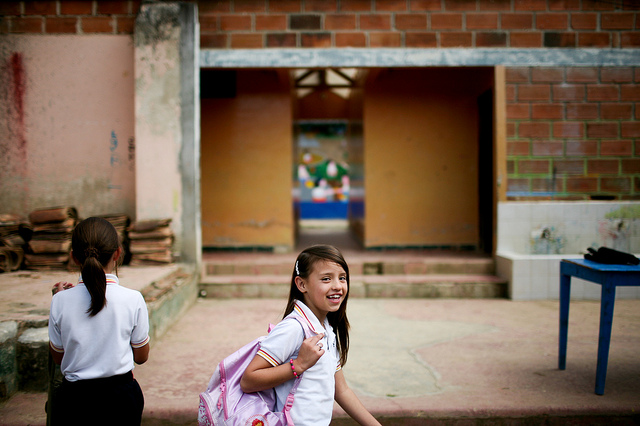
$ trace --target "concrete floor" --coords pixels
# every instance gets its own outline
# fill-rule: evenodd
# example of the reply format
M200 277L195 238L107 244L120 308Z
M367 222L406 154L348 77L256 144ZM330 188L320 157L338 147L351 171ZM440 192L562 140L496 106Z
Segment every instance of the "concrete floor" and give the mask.
M594 395L596 353L598 338L599 302L571 302L567 370L557 369L558 301L515 302L507 300L355 299L349 301L349 316L352 326L350 357L344 371L348 381L367 407L385 424L401 424L410 419L438 419L446 424L500 420L501 424L539 424L536 420L554 418L561 424L567 419L579 424L589 424L603 418L618 424L637 424L640 398L640 300L620 300L616 304L606 389L603 396ZM146 397L144 424L186 425L195 423L199 392L204 390L217 363L240 346L265 332L266 323L278 321L286 301L273 299L227 300L201 299L161 338L153 343L149 362L134 369ZM0 406L0 425L44 424L44 394L20 394ZM338 424L345 414L336 406L335 417Z
M369 410L385 424L465 424L640 424L640 300L620 300L616 302L605 395L594 394L600 302L577 301L571 302L567 370L558 369L558 301L517 302L503 299L361 299L351 298L348 311L352 327L349 360L344 369L347 380ZM197 416L198 394L204 390L215 367L220 360L254 338L265 333L267 324L280 320L286 301L276 299L214 300L200 299L159 339L153 341L149 362L134 369L146 399L143 425L193 425ZM23 320L41 321L46 318L52 284L61 279L75 280L76 274L19 271L0 275L0 320L18 316ZM0 425L45 425L45 393L20 393L0 405ZM326 230L306 232L298 247L329 242L341 248L347 258L373 255L363 253L348 233ZM120 274L124 285L139 289L168 272L166 268L123 268ZM333 424L348 424L340 408L336 406ZM407 256L401 253L373 253L377 256ZM280 256L295 260L295 253Z

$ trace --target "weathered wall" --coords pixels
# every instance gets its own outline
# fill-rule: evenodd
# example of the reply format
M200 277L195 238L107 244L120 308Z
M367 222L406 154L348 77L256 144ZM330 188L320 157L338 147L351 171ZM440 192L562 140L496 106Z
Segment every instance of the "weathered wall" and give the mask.
M199 70L197 36L197 11L193 5L175 2L163 2L143 5L136 19L134 56L136 84L135 99L135 131L138 148L136 190L136 219L140 220L172 218L171 226L175 236L173 248L186 261L198 262L201 255L199 221L199 100Z
M136 86L135 103L135 132L138 143L138 155L136 163L136 169L139 175L146 178L136 180L137 197L136 216L138 220L145 220L169 218L173 219L171 227L179 237L181 228L180 218L182 211L182 190L179 163L180 152L183 143L180 124L181 108L180 26L178 20L177 4L157 7L151 6L143 8L137 18L135 32L135 49L134 53ZM178 238L177 245L181 244L182 239Z
M240 247L273 246L288 250L292 249L294 233L291 172L293 157L292 132L292 110L288 82L281 79L276 71L247 70L237 72L237 95L231 99L205 99L201 100L202 140L201 160L202 168L202 231L204 247Z
M229 52L245 59L237 67L260 67L307 66L318 56L343 61L334 66L347 66L352 56L368 54L380 59L374 66L406 66L418 56L438 57L442 65L478 65L446 62L449 57L489 58L482 65L505 65L508 77L508 150L509 172L499 191L508 186L511 199L586 199L602 197L621 199L637 199L639 195L638 109L640 80L635 52L640 45L640 8L630 1L478 0L399 1L378 0L208 1L198 1L201 45L209 56ZM53 34L104 35L119 37L132 34L141 1L98 1L89 2L33 2L11 1L0 2L0 34L5 43L13 37L48 37ZM252 59L256 52L271 59L267 65ZM13 176L2 189L3 201L7 190L14 186ZM387 64L388 54L408 62ZM420 61L411 66L427 67L432 62ZM47 64L41 73L58 73ZM282 65L293 56L295 65ZM573 67L573 59L579 60L580 67ZM224 61L211 66L229 66ZM256 49L246 55L245 48ZM39 183L27 189L35 191Z
M460 245L478 245L478 117L477 96L490 87L491 69L441 69L410 69L385 70L368 82L364 92L364 152L366 200L365 229L365 247L394 245L407 246Z
M8 35L0 38L0 112L0 183L0 213L14 213L26 216L35 209L65 205L76 206L81 216L115 213L135 214L134 162L135 156L133 99L134 95L133 48L131 35L87 36Z

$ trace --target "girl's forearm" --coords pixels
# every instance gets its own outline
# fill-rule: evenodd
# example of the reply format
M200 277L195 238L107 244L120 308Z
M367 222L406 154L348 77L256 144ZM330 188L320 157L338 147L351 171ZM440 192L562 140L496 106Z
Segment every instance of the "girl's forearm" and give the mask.
M260 359L252 361L241 379L241 387L244 393L251 393L273 388L294 378L293 371L301 375L301 370L294 359L294 370L292 370L291 365L289 362L273 367L261 358L256 357Z
M345 411L348 415L361 425L372 426L380 426L380 423L370 413L350 388L347 383L342 370L339 370L335 375L335 400Z
M335 400L345 411L348 415L360 425L373 426L381 426L377 419L367 410L351 389L349 389L342 392L340 395L336 394Z

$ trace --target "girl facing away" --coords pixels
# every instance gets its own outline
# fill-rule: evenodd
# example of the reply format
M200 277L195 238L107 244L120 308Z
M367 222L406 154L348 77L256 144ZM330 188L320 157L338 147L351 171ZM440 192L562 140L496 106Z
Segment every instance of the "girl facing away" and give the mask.
M297 389L291 415L296 426L307 425L328 425L331 421L334 399L354 420L363 425L376 425L380 424L367 410L347 384L341 367L346 363L349 346L349 323L346 313L346 308L349 291L349 268L338 248L327 245L316 245L303 250L297 258L292 276L289 298L283 320L277 324L261 344L261 348L246 370L241 381L242 390L247 393L275 388L277 401L274 411L281 411L296 377L301 375L302 379ZM293 315L303 319L315 335L305 339L303 328Z
M77 285L61 282L54 285L49 322L50 352L54 361L60 365L64 379L56 394L50 415L52 424L67 425L85 424L100 425L140 425L144 402L142 390L132 374L134 363L141 364L147 361L149 354L149 326L147 306L140 292L120 286L117 275L117 266L123 251L116 231L112 224L102 218L92 217L78 223L72 234L72 259L80 268L81 276Z

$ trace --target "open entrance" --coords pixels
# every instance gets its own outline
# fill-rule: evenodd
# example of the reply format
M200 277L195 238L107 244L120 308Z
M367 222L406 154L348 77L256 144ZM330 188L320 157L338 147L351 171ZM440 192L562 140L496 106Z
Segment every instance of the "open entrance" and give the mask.
M293 195L297 229L296 242L299 249L315 243L332 243L344 249L358 249L362 247L361 238L357 238L352 231L363 218L363 198L362 107L361 80L366 71L349 68L331 68L327 69L301 69L292 71L293 85L293 103L294 166L295 177Z
M341 238L353 248L376 249L409 248L442 248L491 252L495 210L493 168L493 92L494 72L492 67L428 67L416 68L202 70L201 144L203 244L205 248L283 249L287 251L316 242L334 242Z

